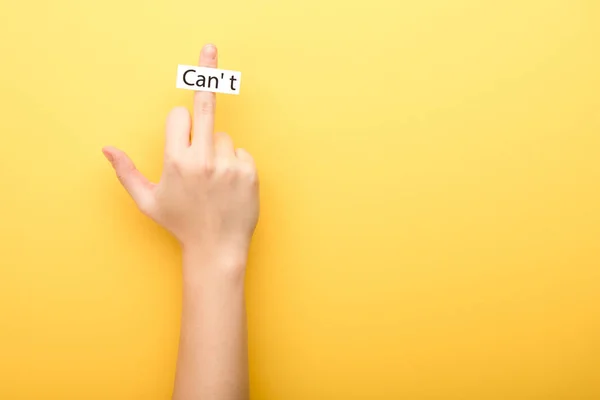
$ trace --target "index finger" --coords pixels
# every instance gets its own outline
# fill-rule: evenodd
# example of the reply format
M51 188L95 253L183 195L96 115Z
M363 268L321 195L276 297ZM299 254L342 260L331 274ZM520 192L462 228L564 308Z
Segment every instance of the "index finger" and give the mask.
M206 91L196 91L194 94L194 100L193 111L194 117L192 147L196 147L203 156L211 156L213 151L214 116L216 105L216 97L215 93ZM218 57L217 48L211 44L206 44L200 52L199 66L206 67L216 68Z

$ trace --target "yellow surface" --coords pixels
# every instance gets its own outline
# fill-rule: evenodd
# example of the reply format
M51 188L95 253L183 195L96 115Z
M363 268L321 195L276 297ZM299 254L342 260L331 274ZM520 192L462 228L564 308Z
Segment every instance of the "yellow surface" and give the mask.
M220 46L220 67L242 71L241 96L219 96L217 129L226 131L256 156L262 179L262 215L251 257L247 287L253 399L301 400L374 399L599 399L600 391L600 5L595 0L485 1L480 0L260 1L87 0L0 1L0 399L169 399L174 374L180 313L180 255L173 239L136 211L99 150L107 143L125 149L146 175L157 180L161 170L164 119L171 106L191 104L191 92L175 89L176 64L195 63L202 43L213 42Z

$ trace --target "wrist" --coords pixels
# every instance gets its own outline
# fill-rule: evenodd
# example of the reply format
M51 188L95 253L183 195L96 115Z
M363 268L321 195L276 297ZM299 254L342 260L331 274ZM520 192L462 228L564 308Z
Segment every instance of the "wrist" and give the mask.
M184 281L195 281L199 279L206 280L212 280L216 279L220 280L239 281L244 282L247 259L247 250L240 246L229 246L186 244L182 244L183 276Z

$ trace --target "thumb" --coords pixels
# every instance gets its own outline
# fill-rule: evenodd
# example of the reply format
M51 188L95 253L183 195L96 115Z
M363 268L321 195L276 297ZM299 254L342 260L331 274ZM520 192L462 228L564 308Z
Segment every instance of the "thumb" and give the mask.
M107 146L102 149L103 154L111 164L115 171L119 181L135 202L140 210L146 214L150 214L152 209L154 200L153 193L154 184L148 181L148 179L137 169L132 161L125 152L111 146Z

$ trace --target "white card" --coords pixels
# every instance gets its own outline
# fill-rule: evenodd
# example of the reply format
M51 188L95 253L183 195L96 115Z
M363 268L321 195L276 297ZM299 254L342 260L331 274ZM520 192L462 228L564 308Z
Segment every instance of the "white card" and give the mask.
M207 91L211 92L238 95L240 90L241 76L241 72L235 71L212 68L186 65L178 65L176 88L198 91Z

